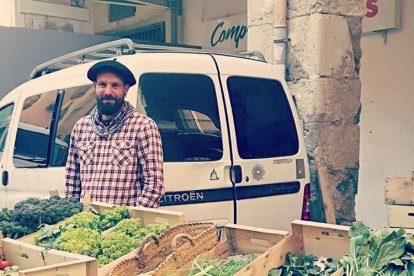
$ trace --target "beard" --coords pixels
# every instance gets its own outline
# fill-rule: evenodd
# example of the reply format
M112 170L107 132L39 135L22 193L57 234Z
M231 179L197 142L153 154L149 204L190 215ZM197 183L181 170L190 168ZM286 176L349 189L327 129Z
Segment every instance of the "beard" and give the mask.
M97 97L97 107L100 114L109 116L117 114L121 109L124 103L124 97L118 98L110 96L103 96L101 97ZM113 100L113 102L104 102L104 100Z

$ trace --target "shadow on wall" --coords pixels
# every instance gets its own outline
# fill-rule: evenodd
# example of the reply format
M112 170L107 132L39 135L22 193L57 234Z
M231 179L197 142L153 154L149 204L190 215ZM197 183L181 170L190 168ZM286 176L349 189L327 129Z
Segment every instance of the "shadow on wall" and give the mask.
M66 54L83 48L118 39L114 37L66 32L51 30L37 30L9 27L0 27L0 61L1 59L0 68L0 98L1 98L19 85L27 81L31 72L37 65L65 54ZM74 2L81 2L84 0L78 0Z

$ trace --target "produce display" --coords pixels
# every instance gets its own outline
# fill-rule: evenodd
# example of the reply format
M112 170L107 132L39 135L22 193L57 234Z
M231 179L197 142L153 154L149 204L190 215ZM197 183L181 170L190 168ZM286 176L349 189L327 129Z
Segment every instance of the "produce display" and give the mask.
M36 245L85 255L97 258L101 266L109 263L137 248L142 240L147 234L152 233L159 235L168 230L169 226L164 224L159 224L149 225L143 228L140 218L130 218L128 208L124 206L118 206L98 214L91 210L74 215L65 225L55 226L45 225L36 238Z
M322 257L318 258L312 255L306 255L302 257L298 257L291 253L286 254L286 258L284 266L280 268L276 268L271 270L268 275L271 276L297 276L318 275L325 276L330 275L337 271L340 267L339 262L330 258L326 258Z
M0 276L18 276L18 271L19 273L20 269L18 266L8 266L4 268L0 268Z
M115 227L113 232L103 236L101 243L101 248L102 254L98 257L98 261L100 265L104 265L109 263L124 255L137 248L141 243L142 239L146 236L151 233L158 235L163 233L168 230L169 226L165 224L151 224L143 228L134 228L138 225L141 225L141 221L135 217L130 219L126 219L118 223Z
M76 253L93 257L97 257L99 253L100 249L100 233L96 230L82 227L78 228L71 227L65 229L61 234L57 245L57 249L69 252Z
M345 268L346 275L380 275L389 276L393 275L414 276L414 235L406 233L404 229L400 229L396 231L390 230L372 231L360 222L354 224L349 231L350 241L350 252L339 261L341 265Z
M414 276L414 235L406 233L404 229L394 230L387 229L376 231L371 230L360 222L357 222L352 225L349 231L349 253L336 261L329 258L318 258L311 255L307 255L300 258L295 256L291 253L287 254L285 263L282 267L273 269L269 273L270 276L283 275L283 276L316 275L330 275L336 271L340 267L344 268L345 275L350 276L373 276L377 275L386 276L395 276L399 275L406 276Z
M256 258L257 258L258 254L249 254L247 255L241 255L231 256L227 258L221 260L217 259L209 260L211 259L195 259L191 268L189 271L188 276L194 276L192 275L203 276L231 276L235 274L246 266Z
M43 224L55 224L82 211L84 207L82 203L73 198L69 199L60 198L59 196L53 196L48 199L29 198L16 204L12 210L4 208L0 211L0 230L4 236L15 239L32 233L38 230L38 227Z

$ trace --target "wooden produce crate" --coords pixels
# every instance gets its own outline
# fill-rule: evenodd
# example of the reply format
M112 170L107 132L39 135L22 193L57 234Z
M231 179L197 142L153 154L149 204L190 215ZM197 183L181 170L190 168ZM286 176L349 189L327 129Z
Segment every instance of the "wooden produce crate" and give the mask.
M242 270L237 273L237 275L267 275L271 269L281 267L285 262L286 254L290 252L298 256L303 256L307 254L311 254L319 257L323 256L338 259L347 253L349 249L349 239L348 235L349 227L337 225L297 220L292 222L292 233L283 240L268 250ZM338 276L342 275L342 271L338 271L332 275Z
M132 218L141 218L142 228L150 224L167 224L172 226L186 222L186 218L183 212L173 211L162 209L158 209L142 207L129 207L129 211ZM123 260L136 255L137 250L135 250L104 266L100 267L98 271L98 275L102 276L109 275L110 270L120 262ZM99 202L92 202L89 206L96 210L99 214L106 210L114 208L117 205ZM39 235L39 231L26 236L19 239L19 241L25 242L35 245L35 238ZM62 221L54 226L64 225L72 219L69 218L63 221ZM104 232L103 235L110 233L113 230L109 229Z
M414 206L393 205L389 205L387 206L388 210L388 224L390 227L405 228L414 228Z
M158 209L142 207L131 207L130 210L131 217L136 218L140 218L143 227L144 227L150 224L167 224L170 226L174 226L182 223L186 223L186 218L183 212L173 211L162 209ZM99 268L98 273L99 276L107 276L113 267L124 260L132 257L136 255L138 248L112 262L106 265ZM99 213L109 208L113 208L115 206L101 203L93 202L91 206L96 209ZM110 230L105 232L108 233L112 231Z
M387 205L388 213L388 226L391 227L414 228L414 173L413 171L411 177L390 177L386 179L385 190L385 201Z
M23 276L54 276L58 275L73 276L96 276L98 265L96 258L55 250L45 250L44 248L9 238L5 238L1 240L2 252L7 261L11 261L13 265L19 266L20 270L16 275Z
M136 218L140 218L143 226L150 224L167 224L171 226L186 222L186 218L183 212L173 211L161 209L148 208L144 207L128 207L131 217ZM88 206L94 209L99 213L100 213L113 208L117 205L100 202L93 202ZM18 240L32 244L35 244L35 239L39 234L39 232L36 232L25 236L19 239ZM65 224L71 221L72 217L70 217L54 225L52 225L57 227Z
M207 252L202 254L197 257L199 259L224 259L230 256L253 254L253 253L262 254L286 238L290 233L286 231L269 229L240 225L230 224L226 224L218 229L219 237L219 244ZM187 264L179 270L172 272L168 275L183 276L187 275L188 271L192 266L193 262ZM235 275L243 275L239 273Z

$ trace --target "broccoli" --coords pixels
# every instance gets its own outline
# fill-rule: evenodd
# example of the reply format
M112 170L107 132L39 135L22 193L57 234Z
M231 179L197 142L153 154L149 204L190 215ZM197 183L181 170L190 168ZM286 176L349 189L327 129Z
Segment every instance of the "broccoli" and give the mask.
M14 210L3 209L0 213L0 222L9 222L12 224L0 224L0 231L4 232L6 236L18 238L36 231L41 224L55 224L62 220L71 216L83 210L83 204L77 201L74 201L70 199L62 199L57 196L53 196L49 199L29 198L19 202L14 206Z
M11 217L12 215L11 211L6 208L3 208L0 212L0 222L3 221L11 221Z

